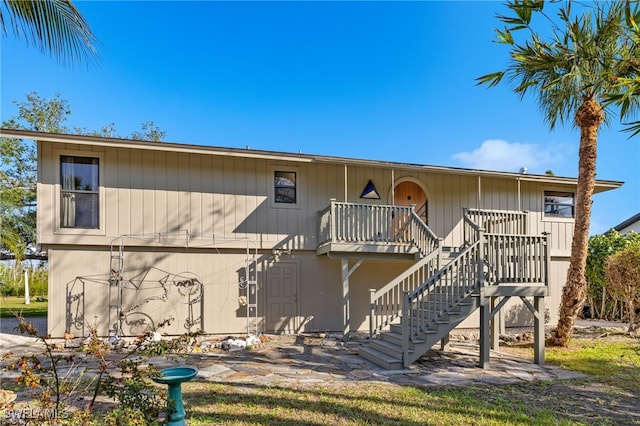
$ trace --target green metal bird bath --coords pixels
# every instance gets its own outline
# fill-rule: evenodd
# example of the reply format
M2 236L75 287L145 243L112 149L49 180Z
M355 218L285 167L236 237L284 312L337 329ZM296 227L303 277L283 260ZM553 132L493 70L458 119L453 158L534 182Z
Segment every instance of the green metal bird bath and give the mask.
M186 425L185 418L185 411L182 396L181 387L181 383L191 380L197 373L197 369L190 367L177 367L160 370L161 376L153 379L156 383L168 384L168 400L167 404L173 404L173 409L168 411L170 414L167 424L171 426L182 426Z

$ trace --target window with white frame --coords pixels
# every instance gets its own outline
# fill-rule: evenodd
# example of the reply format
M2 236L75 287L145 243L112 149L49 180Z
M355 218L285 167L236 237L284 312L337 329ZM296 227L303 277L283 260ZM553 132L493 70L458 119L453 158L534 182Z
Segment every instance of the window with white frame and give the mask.
M574 193L569 192L551 191L544 191L544 208L545 216L549 217L570 218L575 218L575 200Z
M99 158L61 155L60 160L60 228L69 228L99 229Z
M294 171L286 171L274 170L274 203L293 204L297 204L297 184L296 177L297 173Z

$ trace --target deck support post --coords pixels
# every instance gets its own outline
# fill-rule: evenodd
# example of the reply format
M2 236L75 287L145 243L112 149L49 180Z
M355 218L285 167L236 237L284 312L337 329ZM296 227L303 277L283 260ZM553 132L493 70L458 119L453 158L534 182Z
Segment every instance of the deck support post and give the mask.
M349 340L350 327L349 284L348 263L348 259L342 258L341 261L342 278L343 300L343 340L345 341Z
M441 340L440 342L441 346L441 351L448 351L450 348L450 333L447 333Z
M500 322L500 316L501 318L500 310L494 311L496 308L498 300L498 297L490 297L490 308L493 314L490 321L490 347L493 351L499 349Z
M534 315L534 363L540 365L544 365L545 361L544 359L545 341L545 306L544 297L534 297L534 308L538 315Z
M485 369L489 367L490 353L490 332L491 310L489 298L481 297L480 304L480 359L479 368Z
M350 289L349 278L352 273L363 263L364 259L358 260L354 266L350 270L349 265L349 258L341 258L342 285L343 293L343 341L348 341L350 336Z
M534 364L544 365L545 334L545 309L544 296L533 296L534 304L532 305L526 298L521 296L521 299L534 316Z

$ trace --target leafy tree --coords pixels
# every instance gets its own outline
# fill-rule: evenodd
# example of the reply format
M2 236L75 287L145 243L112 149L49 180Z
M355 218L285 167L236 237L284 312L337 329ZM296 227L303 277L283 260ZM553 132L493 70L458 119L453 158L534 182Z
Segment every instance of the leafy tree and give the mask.
M33 142L10 138L1 138L0 143L0 157L2 161L0 165L0 247L13 253L18 261L23 259L26 247L36 241L35 231L36 219L35 215L36 199L36 148ZM14 102L18 108L18 115L2 123L1 127L45 132L58 133L65 131L64 123L71 112L67 102L58 95L51 99L45 99L33 92L26 95L26 102Z
M111 123L104 126L98 131L93 130L89 130L83 127L74 127L74 133L82 135L92 136L111 137L116 137L116 130L115 123Z
M629 322L628 333L633 333L640 328L640 322L637 318L636 311L636 307L640 298L640 240L636 240L625 248L610 256L606 262L605 273L607 280L607 287L615 298L624 302L627 308L628 322Z
M60 62L64 64L97 58L97 51L94 45L97 39L90 29L87 22L70 0L3 0L0 4L0 27L4 37L10 31L17 37L23 37L28 44L34 44L43 52L48 51Z
M533 94L551 130L558 123L571 122L580 129L580 137L575 222L570 264L563 290L558 324L550 344L567 345L572 335L575 320L582 309L586 292L585 268L586 263L592 198L595 182L597 135L602 124L610 120L612 113L606 106L617 108L621 121L636 114L640 102L636 92L629 93L622 79L638 78L637 59L640 55L640 46L634 25L640 20L640 13L635 1L632 8L630 2L597 2L579 5L579 12L574 15L572 11L573 1L564 2L562 6L556 6L557 14L555 19L545 11L545 0L511 0L506 3L512 15L498 17L506 26L504 30L496 29L497 42L509 46L510 59L505 70L478 77L478 83L493 87L506 78L512 85L514 93L522 97L529 93ZM549 36L545 38L534 27L534 18L543 20L537 22L541 30L550 30ZM516 40L521 34L522 40Z
M21 260L28 245L36 242L35 228L36 224L36 174L37 170L36 147L32 141L9 138L0 138L0 248L15 254L17 260ZM2 123L3 128L17 129L51 133L71 133L66 123L72 112L69 103L58 94L48 100L33 92L26 95L26 100L22 102L14 102L19 110L17 115ZM141 131L132 132L131 138L158 141L164 138L165 133L151 121L143 123ZM74 133L97 136L116 137L116 126L112 123L105 126L99 131L89 131L83 128L74 128Z
M613 229L605 233L592 236L589 238L587 259L585 273L588 285L587 298L589 303L590 317L595 318L614 320L619 319L615 299L612 304L611 297L607 290L607 280L605 276L605 266L610 256L631 245L640 243L640 234L634 233L623 235Z
M156 126L153 121L148 121L142 124L142 131L138 132L134 131L131 135L131 138L137 140L153 141L158 142L163 141L166 133Z

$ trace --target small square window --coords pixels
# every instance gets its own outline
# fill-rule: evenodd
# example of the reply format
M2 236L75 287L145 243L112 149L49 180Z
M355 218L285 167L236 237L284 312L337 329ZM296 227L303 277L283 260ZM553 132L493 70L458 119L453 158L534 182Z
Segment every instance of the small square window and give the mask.
M274 201L277 203L296 204L297 202L296 172L284 171L274 171Z
M553 217L572 218L575 216L575 211L574 194L569 192L545 191L544 195L545 197L545 204L544 208L545 216Z

